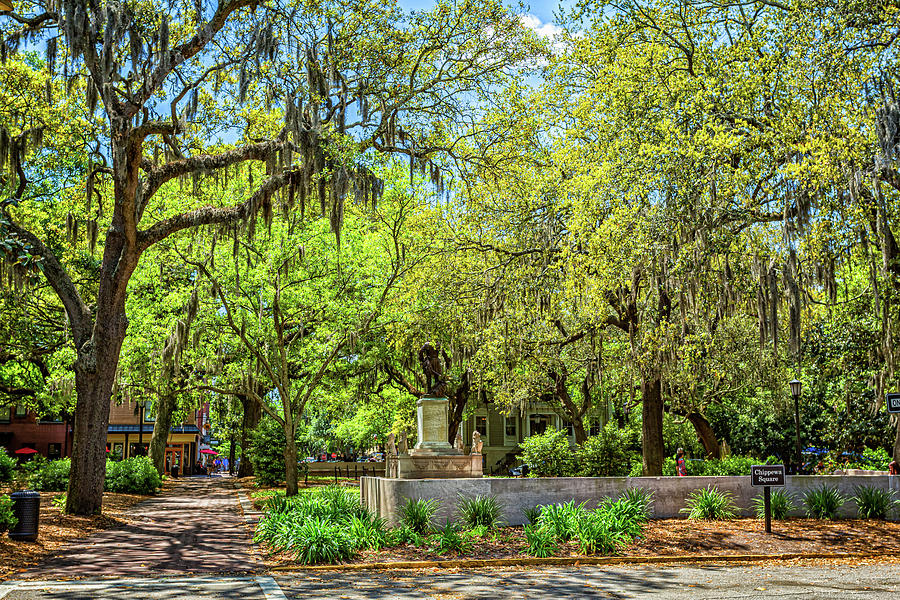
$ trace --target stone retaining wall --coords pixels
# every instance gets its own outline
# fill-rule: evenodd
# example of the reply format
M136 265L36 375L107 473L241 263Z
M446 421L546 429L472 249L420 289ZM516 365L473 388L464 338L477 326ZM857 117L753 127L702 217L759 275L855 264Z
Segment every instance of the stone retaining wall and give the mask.
M694 490L712 485L732 493L742 516L752 516L751 501L763 489L750 487L750 476L736 477L536 478L428 479L389 479L378 477L364 477L359 481L364 504L395 527L398 523L399 508L407 499L436 498L442 503L435 522L442 522L449 517L455 517L456 504L459 496L492 495L498 499L504 510L503 518L509 525L520 525L526 522L523 512L525 508L574 500L578 503L586 501L591 507L607 496L616 497L624 490L633 486L654 491L653 518L683 517L680 511L685 505L685 499ZM805 491L827 484L835 487L846 496L852 495L855 486L866 485L894 490L900 498L900 476L787 476L785 489L795 495L800 506ZM856 516L856 505L849 500L840 511L842 517ZM895 507L890 519L900 520L900 510ZM806 513L802 506L790 516L802 516Z

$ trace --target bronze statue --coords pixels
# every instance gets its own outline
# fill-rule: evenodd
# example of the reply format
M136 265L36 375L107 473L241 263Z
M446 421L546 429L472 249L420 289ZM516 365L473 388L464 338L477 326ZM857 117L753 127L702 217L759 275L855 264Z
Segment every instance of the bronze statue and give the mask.
M435 347L431 343L427 343L419 350L419 359L426 381L426 397L441 398L446 397L447 387L445 376L445 366L449 367L450 360L446 353L441 348L439 343Z

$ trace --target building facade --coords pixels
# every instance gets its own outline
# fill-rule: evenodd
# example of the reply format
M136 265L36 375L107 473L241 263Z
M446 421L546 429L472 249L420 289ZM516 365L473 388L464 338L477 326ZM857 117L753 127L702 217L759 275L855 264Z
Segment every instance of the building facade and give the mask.
M18 449L29 448L36 450L39 454L49 458L60 458L70 456L72 445L72 429L71 424L59 419L55 420L48 420L42 419L36 414L20 404L10 406L0 407L0 447L4 447L9 455L13 455Z

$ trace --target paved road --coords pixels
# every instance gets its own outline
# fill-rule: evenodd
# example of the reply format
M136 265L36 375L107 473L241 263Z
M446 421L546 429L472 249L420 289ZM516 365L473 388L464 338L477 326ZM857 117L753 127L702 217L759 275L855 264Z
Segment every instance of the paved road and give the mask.
M262 561L251 551L249 531L245 525L234 482L226 477L180 479L163 493L131 508L128 513L128 524L124 527L103 531L67 546L60 555L52 557L18 577L48 579L112 576L120 577L174 575L197 573L254 573L263 570Z
M78 599L127 600L138 598L165 600L200 598L207 600L292 600L305 598L431 600L509 599L550 600L585 598L635 599L697 599L776 598L780 600L809 599L895 600L900 592L900 567L888 564L851 567L819 568L782 566L668 566L594 567L452 571L431 570L425 573L401 572L300 572L274 576L109 580L105 581L9 582L0 585L0 600L41 600Z

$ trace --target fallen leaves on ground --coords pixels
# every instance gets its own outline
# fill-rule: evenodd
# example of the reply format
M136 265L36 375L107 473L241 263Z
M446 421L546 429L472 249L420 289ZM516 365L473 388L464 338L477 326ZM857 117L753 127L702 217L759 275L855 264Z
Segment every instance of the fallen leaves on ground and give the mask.
M33 566L46 557L56 552L75 539L86 537L99 531L121 526L126 523L125 511L148 497L143 495L112 493L103 493L102 515L80 516L63 514L60 509L52 504L52 499L61 495L57 492L41 492L41 500L38 537L36 542L12 541L4 532L0 537L0 579Z

